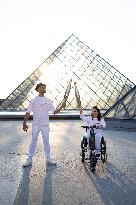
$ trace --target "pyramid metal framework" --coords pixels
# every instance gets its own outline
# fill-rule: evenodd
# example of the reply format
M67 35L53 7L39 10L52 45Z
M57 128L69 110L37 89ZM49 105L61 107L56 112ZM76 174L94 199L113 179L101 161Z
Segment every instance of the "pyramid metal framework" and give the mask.
M104 113L103 117L109 118L122 119L136 119L136 86L131 90L124 96L106 112Z
M62 100L68 83L72 78L72 88L74 87L74 82L76 82L80 95L81 104L83 109L91 109L93 105L97 105L100 109L108 109L116 103L120 99L129 91L134 87L134 83L133 83L116 69L107 62L91 49L76 37L72 34L68 39L57 48L36 70L15 89L4 101L0 106L0 110L25 110L29 103L32 98L37 95L35 89L35 85L40 82L45 83L47 87L47 91L46 95L53 101L56 107ZM74 89L71 90L67 101L66 110L75 110L78 108L75 96Z

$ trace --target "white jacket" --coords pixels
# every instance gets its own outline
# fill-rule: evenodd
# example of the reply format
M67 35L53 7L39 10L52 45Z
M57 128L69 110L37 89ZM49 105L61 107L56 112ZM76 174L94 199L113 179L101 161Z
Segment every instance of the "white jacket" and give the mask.
M100 128L98 129L94 128L94 133L99 134L103 133L102 132L102 129L106 127L106 124L104 119L103 118L99 121L97 118L93 118L92 120L92 116L85 116L82 114L80 114L80 118L88 125L86 126L91 126L96 125L96 126Z
M36 96L38 97L33 98L29 104L28 109L27 107L27 112L29 113L33 112L33 125L49 125L49 111L51 111L53 113L55 111L55 107L53 105L52 101L48 98L44 96L42 97Z

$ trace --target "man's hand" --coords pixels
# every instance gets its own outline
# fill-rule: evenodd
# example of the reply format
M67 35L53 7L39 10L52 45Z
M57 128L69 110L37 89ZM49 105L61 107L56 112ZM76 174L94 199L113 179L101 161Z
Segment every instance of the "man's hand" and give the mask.
M23 130L27 132L28 127L26 123L23 123Z

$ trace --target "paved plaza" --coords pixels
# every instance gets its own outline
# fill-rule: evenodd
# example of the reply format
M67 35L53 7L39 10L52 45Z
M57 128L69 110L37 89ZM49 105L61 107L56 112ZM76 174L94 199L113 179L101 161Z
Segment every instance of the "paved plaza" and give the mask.
M28 122L29 128L28 132L26 134L22 129L22 121L0 121L0 205L79 205L136 205L136 132L104 130L104 135L107 142L108 161L103 165L99 160L95 173L91 173L87 163L83 164L81 163L80 154L80 145L81 137L84 132L81 127L82 123L80 120L74 121L51 120L50 123L50 140L52 157L59 162L57 167L51 165L47 165L44 156L42 140L41 135L39 138L36 154L33 159L33 165L27 168L23 168L22 165L27 157L29 144L31 140L31 121Z

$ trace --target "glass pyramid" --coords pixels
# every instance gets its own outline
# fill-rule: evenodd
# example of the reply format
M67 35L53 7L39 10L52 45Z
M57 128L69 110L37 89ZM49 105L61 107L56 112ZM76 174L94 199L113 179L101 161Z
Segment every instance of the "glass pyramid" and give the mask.
M71 88L69 96L67 102L66 110L77 110L77 104L74 89L73 90L75 81L77 86L80 94L81 105L83 109L91 109L93 105L97 105L100 109L109 109L113 105L123 96L130 90L134 87L134 84L127 78L107 62L91 49L76 37L72 34L68 39L59 46L38 68L26 79L8 96L0 106L0 110L25 110L29 103L32 98L37 95L35 89L35 85L40 82L45 83L47 87L47 91L46 95L53 101L56 107L63 99L67 86L72 78Z
M102 116L109 118L124 119L136 119L136 86L130 91L112 107Z

